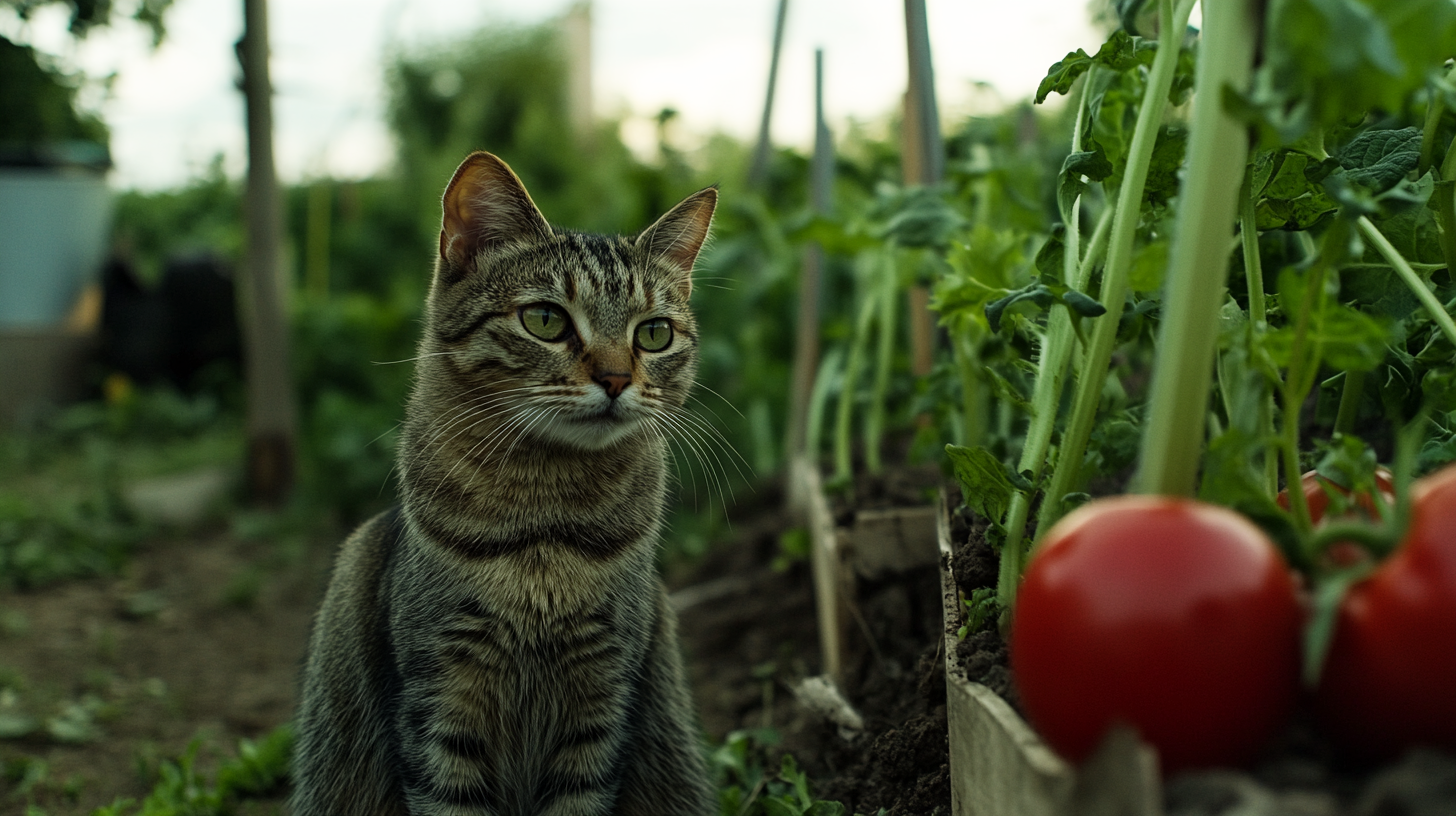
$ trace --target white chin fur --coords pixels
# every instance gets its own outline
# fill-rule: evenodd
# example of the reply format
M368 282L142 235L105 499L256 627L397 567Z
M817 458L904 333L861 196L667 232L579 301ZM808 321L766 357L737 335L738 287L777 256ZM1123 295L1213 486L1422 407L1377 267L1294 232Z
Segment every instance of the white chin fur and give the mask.
M599 450L617 443L639 431L642 425L644 412L630 391L618 398L611 418L598 418L611 404L603 394L598 399L584 398L571 400L571 406L557 413L548 421L532 429L532 433L556 443L585 450Z

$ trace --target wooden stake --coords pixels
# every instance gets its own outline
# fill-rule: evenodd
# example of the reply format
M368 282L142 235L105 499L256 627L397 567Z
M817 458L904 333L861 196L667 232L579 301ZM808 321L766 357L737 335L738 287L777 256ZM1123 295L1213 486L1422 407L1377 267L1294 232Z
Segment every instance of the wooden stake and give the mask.
M805 451L809 404L819 360L819 311L823 258L822 249L812 241L806 248L800 279L795 351L790 392L790 416L787 424L786 459L805 453L811 462L817 462L817 451ZM820 48L816 53L816 135L814 152L811 164L810 187L811 206L816 214L827 214L831 206L834 162L832 136L825 120L823 108L823 52Z
M249 160L245 209L247 244L240 309L245 338L248 414L247 478L250 498L269 507L282 504L290 493L294 479L297 418L290 372L288 325L284 308L281 254L282 219L273 152L271 98L266 0L244 0L245 32L237 47L243 75L242 88L245 97Z
M779 0L765 101L757 145L747 179L749 188L759 187L766 181L771 147L769 131L780 55L786 20L788 0Z
M935 186L943 180L945 161L945 149L939 122L924 0L905 0L905 10L909 83L905 106L905 119L902 132L902 171L905 186ZM926 286L912 286L909 293L909 320L912 354L912 371L916 377L928 376L933 366L934 318L928 307L930 296ZM923 425L929 418L921 417L919 421Z

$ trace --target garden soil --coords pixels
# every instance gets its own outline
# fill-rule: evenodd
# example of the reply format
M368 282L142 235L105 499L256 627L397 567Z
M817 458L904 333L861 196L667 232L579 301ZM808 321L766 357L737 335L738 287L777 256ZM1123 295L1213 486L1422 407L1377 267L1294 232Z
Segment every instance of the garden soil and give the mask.
M256 739L289 719L311 619L327 580L334 542L284 548L216 531L154 539L140 548L117 576L62 583L32 591L0 593L0 729L22 717L51 723L72 742L50 735L0 741L0 814L24 814L31 803L51 816L87 813L120 797L142 800L150 789L159 763L198 747L196 764L203 776L236 752L238 739ZM793 753L819 797L845 802L849 813L949 814L949 794L938 578L933 569L861 589L863 619L878 649L854 665L846 695L865 720L865 732L849 740L795 701L791 689L797 681L820 673L811 579L805 562L774 570L781 535L793 526L776 485L765 485L731 514L733 532L698 562L669 569L669 585L681 607L680 632L704 729L715 742L734 730L771 728L780 736L766 763L776 769L780 752ZM284 790L269 798L241 803L240 816L283 813ZM881 503L895 503L895 487L870 487Z

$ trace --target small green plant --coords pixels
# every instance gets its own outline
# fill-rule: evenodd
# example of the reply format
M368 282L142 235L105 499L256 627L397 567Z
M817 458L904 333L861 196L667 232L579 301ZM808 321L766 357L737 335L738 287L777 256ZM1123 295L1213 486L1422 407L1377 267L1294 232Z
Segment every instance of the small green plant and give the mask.
M783 755L778 772L771 775L765 768L767 750L779 742L779 734L771 728L730 732L721 745L710 753L711 771L715 774L719 790L720 816L843 816L845 810L843 804L813 799L808 780L791 755Z
M196 768L201 742L195 739L183 754L174 760L163 760L154 768L144 757L138 756L138 767L154 780L151 792L138 804L134 800L119 798L108 805L93 811L91 816L228 816L238 800L266 796L278 790L286 781L292 745L292 728L285 723L256 742L246 739L240 740L236 757L224 761L218 768L215 782L210 783Z

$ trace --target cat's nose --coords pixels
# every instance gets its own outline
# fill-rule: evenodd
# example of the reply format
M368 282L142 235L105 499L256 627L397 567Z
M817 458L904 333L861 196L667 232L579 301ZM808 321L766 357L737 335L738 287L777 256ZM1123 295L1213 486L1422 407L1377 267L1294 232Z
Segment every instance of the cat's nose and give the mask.
M609 397L614 400L620 395L631 382L630 374L607 373L593 375L593 380L603 387Z

